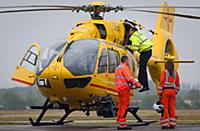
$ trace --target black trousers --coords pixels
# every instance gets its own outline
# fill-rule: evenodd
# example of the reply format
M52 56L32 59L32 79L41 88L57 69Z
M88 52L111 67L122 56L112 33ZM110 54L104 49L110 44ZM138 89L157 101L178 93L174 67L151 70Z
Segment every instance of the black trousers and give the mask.
M139 72L138 77L140 83L145 87L149 87L148 82L147 68L147 64L152 54L152 50L148 50L150 51L142 52L140 54L139 68Z

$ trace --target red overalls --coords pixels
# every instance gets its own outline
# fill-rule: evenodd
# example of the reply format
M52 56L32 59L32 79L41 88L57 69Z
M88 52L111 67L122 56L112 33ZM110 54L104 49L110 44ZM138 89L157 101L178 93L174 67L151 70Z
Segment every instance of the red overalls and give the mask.
M166 69L161 75L160 80L160 84L158 88L158 95L161 96L161 105L162 103L164 107L164 111L161 117L161 126L164 127L175 127L176 125L175 104L176 106L176 95L180 88L180 84L178 72L174 71L174 75L172 76L171 77L169 73Z
M121 126L126 126L126 119L125 114L127 109L129 105L130 99L130 86L128 85L128 81L129 82L133 83L136 87L140 87L140 83L139 82L134 80L134 78L131 74L130 68L126 65L124 64L122 64L118 66L115 71L115 87L117 88L118 96L118 111L117 115L116 120L119 124Z

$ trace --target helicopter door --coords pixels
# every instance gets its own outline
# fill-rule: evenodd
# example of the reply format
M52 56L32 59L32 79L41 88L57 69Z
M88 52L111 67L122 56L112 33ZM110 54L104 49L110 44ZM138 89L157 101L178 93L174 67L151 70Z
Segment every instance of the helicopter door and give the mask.
M40 47L38 43L33 43L27 50L25 54L17 66L15 71L14 72L12 76L12 80L16 81L17 82L25 84L30 86L34 84L35 80L36 65L37 65L38 58L40 54Z
M114 87L116 86L114 86L115 82L114 84L115 78L114 73L116 68L120 63L119 52L117 50L109 49L108 50L108 64L109 62L108 70L109 74L108 81L108 85L109 89L108 87L107 92L112 93L110 94L116 95L117 93Z
M97 88L99 88L99 90L102 90L102 88L105 92L107 87L108 73L108 67L106 66L108 66L107 62L108 64L107 55L107 50L104 46L103 48L100 48L100 54L98 58L98 62L97 75L95 75L94 83L91 85Z

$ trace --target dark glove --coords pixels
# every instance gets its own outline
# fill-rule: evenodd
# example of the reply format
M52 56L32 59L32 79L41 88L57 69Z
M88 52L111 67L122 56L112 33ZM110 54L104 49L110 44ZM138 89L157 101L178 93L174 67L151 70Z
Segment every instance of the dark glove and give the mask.
M134 56L134 51L132 50L128 47L130 45L125 45L125 49L126 49L132 53Z
M129 85L131 89L136 89L135 85L133 83L129 82L128 85Z
M127 44L126 46L125 44L125 48L128 49L129 49Z

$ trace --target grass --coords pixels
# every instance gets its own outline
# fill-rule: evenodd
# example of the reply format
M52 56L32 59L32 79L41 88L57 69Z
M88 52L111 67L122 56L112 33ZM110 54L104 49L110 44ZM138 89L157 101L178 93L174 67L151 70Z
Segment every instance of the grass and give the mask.
M31 117L35 120L40 112L39 110L19 110L15 111L13 110L11 111L0 111L0 124L29 124L28 118ZM187 125L200 124L200 110L177 110L177 115L178 123L180 124ZM76 120L80 122L84 122L84 120L91 120L91 122L95 120L99 120L101 124L102 122L109 123L115 123L115 119L113 118L108 118L96 117L96 112L91 112L91 114L89 117L85 116L85 114L77 111L77 112L72 113L69 117L68 120ZM155 111L149 110L140 110L138 114L145 120L155 120L159 121L160 117L160 114L156 113ZM49 110L43 120L47 121L48 120L55 120L60 118L64 113L62 110ZM132 120L132 116L129 114L127 117L129 121ZM154 124L159 124L159 122L158 122Z

